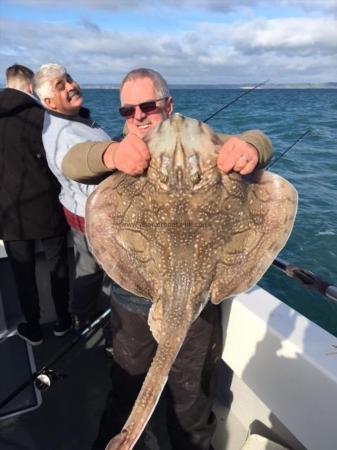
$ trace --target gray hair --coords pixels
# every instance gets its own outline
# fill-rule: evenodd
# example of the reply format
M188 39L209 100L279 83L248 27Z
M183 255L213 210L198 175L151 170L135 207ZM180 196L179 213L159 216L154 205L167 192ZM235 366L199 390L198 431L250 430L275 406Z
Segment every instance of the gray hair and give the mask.
M66 69L62 66L58 64L52 63L48 63L50 64L45 64L41 66L35 74L33 81L33 87L34 91L40 99L43 104L46 98L52 97L52 90L51 86L50 81L56 78L64 76L66 73Z
M152 80L157 97L169 97L170 95L169 89L166 81L161 74L154 70L145 68L141 68L130 71L124 78L120 86L120 93L125 83L130 81L134 81L141 78L148 78Z
M30 85L31 86L34 75L33 71L27 67L19 64L14 64L6 69L6 85L7 87L19 90L26 92L31 89Z

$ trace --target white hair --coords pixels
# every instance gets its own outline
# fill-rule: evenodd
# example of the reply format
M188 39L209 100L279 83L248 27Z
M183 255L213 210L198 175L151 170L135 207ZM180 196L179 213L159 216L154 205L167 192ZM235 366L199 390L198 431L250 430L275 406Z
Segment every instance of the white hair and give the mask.
M124 78L120 86L120 94L126 82L134 81L141 78L148 78L152 80L154 87L155 93L160 97L170 97L170 92L166 81L160 73L152 69L142 68L138 68L140 69L135 69L129 72Z
M35 74L33 81L33 87L34 91L40 99L43 104L46 98L52 97L52 89L50 81L56 78L64 76L66 73L66 69L62 66L58 64L52 63L48 63L50 64L45 64L40 67Z

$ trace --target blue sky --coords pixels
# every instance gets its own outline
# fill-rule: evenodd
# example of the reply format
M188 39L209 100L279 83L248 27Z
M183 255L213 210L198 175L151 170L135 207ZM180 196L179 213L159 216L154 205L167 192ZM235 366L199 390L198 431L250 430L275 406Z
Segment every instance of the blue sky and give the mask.
M145 4L136 0L28 0L0 0L0 71L2 75L7 67L14 63L21 63L35 70L43 63L57 62L66 66L67 70L81 83L119 83L126 71L138 67L149 67L160 71L167 79L169 83L194 84L242 83L249 84L268 79L273 83L320 82L337 81L337 0L171 0L165 1L153 0Z

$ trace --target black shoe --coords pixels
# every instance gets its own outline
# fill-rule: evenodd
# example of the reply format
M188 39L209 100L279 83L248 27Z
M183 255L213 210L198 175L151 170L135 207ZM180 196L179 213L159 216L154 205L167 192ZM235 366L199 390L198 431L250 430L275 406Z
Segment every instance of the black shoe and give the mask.
M42 344L43 340L43 337L41 328L39 324L34 325L26 323L20 323L17 328L17 334L23 339L30 343L31 345L36 346Z
M63 336L71 330L73 326L71 317L70 317L66 319L59 319L55 322L53 330L53 334L56 336L60 337Z

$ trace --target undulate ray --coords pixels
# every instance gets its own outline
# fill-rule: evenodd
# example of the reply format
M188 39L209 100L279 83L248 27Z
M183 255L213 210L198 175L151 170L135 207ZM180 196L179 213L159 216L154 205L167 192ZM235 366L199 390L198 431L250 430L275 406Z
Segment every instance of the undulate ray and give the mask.
M117 171L100 184L87 203L86 230L93 253L108 275L121 286L134 294L149 298L152 302L148 324L158 344L157 351L125 427L129 441L121 448L132 449L150 418L166 382L169 372L189 328L209 299L216 304L229 297L247 290L258 282L287 241L293 226L297 205L297 194L292 185L282 178L269 172L259 171L252 176L244 178L237 174L221 175L216 166L217 153L222 143L217 135L206 125L193 119L175 115L159 125L147 142L151 155L150 167L144 175L135 178Z

